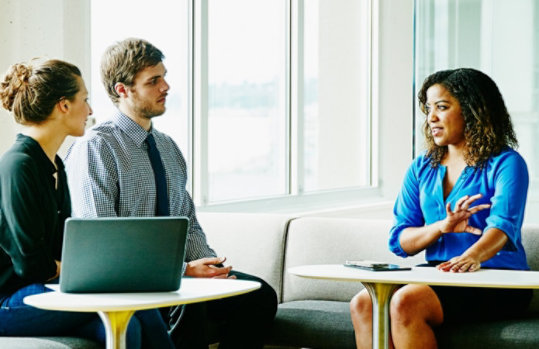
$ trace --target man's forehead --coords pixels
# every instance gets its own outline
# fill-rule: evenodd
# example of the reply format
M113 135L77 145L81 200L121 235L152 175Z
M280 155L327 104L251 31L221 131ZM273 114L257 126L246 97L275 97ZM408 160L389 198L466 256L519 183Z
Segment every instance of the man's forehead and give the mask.
M137 73L135 77L135 80L139 79L143 79L143 80L155 77L156 76L164 76L166 73L166 69L163 63L159 62L158 64L152 66L148 66L144 68Z

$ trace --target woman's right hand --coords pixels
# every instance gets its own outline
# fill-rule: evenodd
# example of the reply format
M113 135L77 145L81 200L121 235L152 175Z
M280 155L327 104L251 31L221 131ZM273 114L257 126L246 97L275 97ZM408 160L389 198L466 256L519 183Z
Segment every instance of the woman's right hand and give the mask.
M58 277L59 277L61 268L61 262L57 260L55 260L56 266L56 274L52 277L47 280L48 281L52 280Z
M455 203L454 210L451 210L451 204L447 202L446 209L447 217L440 222L440 230L442 234L453 232L465 232L477 235L481 235L482 231L479 229L469 225L469 217L478 212L485 209L490 208L491 204L482 204L471 207L470 206L473 202L482 197L481 193L471 196L466 195L461 198Z

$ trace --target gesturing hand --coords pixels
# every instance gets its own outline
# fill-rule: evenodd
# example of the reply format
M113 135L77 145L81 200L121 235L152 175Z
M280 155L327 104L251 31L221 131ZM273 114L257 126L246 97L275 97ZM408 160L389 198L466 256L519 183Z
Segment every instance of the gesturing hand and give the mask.
M441 233L456 232L466 232L481 236L481 230L477 228L470 226L468 222L470 216L481 210L489 208L491 204L482 204L472 207L469 206L483 195L477 193L476 195L470 196L466 195L461 198L455 203L454 210L451 210L451 204L447 202L446 209L447 217L442 221L441 228Z
M212 258L204 258L192 261L188 263L185 271L185 275L195 277L218 278L228 278L228 273L232 270L232 266L222 267L216 266L223 263L227 259L224 257L214 257Z

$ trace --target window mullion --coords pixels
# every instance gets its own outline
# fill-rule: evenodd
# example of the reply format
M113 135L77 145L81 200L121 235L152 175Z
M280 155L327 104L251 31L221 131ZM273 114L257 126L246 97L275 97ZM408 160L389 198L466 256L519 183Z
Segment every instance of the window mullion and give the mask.
M192 76L193 80L192 122L193 126L192 144L193 154L193 197L194 201L197 206L205 206L208 202L209 177L208 164L208 0L193 0L193 53L191 65L193 72Z
M303 95L304 91L303 85L304 77L304 47L303 43L304 35L304 0L290 0L289 7L290 11L289 22L289 49L288 53L289 63L289 69L288 74L290 83L289 94L290 105L289 112L289 144L290 150L289 154L290 182L289 191L291 195L295 195L302 194L304 190L304 117L303 107L304 101Z

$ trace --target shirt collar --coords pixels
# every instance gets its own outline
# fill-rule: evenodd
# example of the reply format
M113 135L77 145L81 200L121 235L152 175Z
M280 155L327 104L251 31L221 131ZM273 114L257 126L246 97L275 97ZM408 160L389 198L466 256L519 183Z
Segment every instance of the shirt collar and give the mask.
M29 150L35 154L37 160L40 164L44 168L51 174L53 174L64 169L63 163L58 155L55 156L55 162L56 166L52 163L43 150L37 141L31 137L21 134L17 134L17 142L25 145Z
M142 147L148 135L152 133L153 127L148 132L133 120L126 115L121 112L122 111L117 110L117 112L113 115L112 119L113 123L117 125L138 147Z

